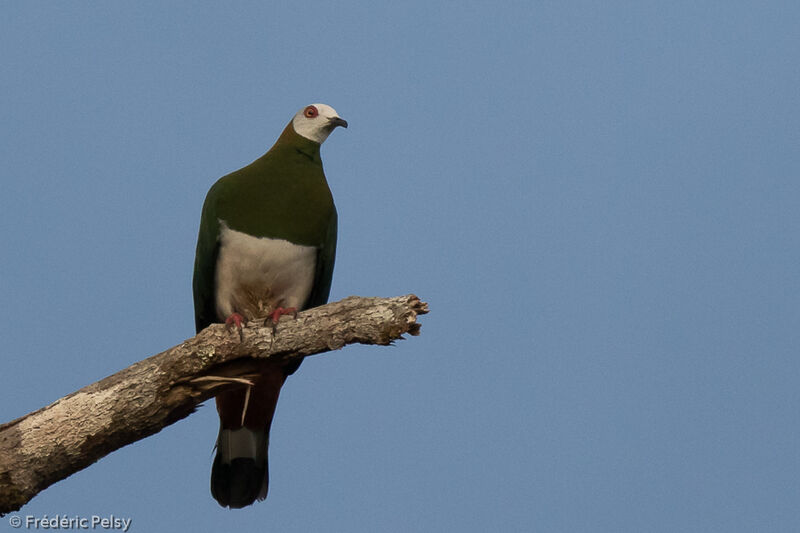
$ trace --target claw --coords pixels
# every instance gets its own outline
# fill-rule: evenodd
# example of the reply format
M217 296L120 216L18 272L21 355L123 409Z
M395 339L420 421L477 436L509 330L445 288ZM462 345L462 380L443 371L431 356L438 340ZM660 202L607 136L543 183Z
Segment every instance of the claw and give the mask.
M237 313L233 313L225 320L226 328L229 332L234 326L238 330L240 341L243 341L243 324L245 321L243 316Z
M271 321L273 337L274 335L281 316L286 315L292 315L296 320L297 316L297 307L282 308L284 307L277 307L273 312L268 315L265 325L266 325L268 321Z

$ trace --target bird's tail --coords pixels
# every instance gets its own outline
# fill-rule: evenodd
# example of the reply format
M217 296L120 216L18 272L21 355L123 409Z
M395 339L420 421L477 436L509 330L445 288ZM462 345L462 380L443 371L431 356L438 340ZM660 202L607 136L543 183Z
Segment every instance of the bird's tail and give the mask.
M253 429L244 427L234 430L221 428L217 441L217 451L212 468L211 477L211 493L221 506L233 508L241 508L251 504L257 499L262 500L266 498L268 487L268 432L267 428Z
M245 389L238 389L217 395L216 401L221 423L217 443L217 451L211 474L211 493L222 507L241 508L251 504L257 499L262 501L267 497L269 479L268 460L269 431L282 384L286 377L282 369L267 371L259 377L248 393Z

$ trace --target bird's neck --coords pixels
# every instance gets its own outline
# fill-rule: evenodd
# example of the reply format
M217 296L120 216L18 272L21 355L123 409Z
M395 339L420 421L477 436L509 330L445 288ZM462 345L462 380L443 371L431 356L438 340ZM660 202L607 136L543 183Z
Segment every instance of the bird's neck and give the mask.
M278 139L270 150L270 152L282 152L292 154L296 154L308 159L312 163L321 165L320 150L320 144L304 137L296 133L291 122L290 122L283 131Z

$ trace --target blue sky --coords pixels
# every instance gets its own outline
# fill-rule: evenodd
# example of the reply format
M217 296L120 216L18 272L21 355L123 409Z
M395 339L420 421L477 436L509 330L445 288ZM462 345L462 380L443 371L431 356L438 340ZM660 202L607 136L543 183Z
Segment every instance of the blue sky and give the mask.
M800 311L800 7L794 2L675 2L408 2L392 6L344 2L240 3L6 3L0 22L0 157L3 163L0 203L0 336L3 344L1 421L13 419L193 335L191 273L200 208L210 184L265 152L298 108L319 101L332 105L351 125L326 141L322 155L340 215L339 247L331 297L417 294L431 305L420 335L393 348L357 347L308 360L284 388L272 432L270 498L244 511L221 510L210 496L208 482L217 422L213 405L47 489L21 510L21 515L114 515L132 518L132 531L198 530L331 531L783 531L800 529L799 385Z

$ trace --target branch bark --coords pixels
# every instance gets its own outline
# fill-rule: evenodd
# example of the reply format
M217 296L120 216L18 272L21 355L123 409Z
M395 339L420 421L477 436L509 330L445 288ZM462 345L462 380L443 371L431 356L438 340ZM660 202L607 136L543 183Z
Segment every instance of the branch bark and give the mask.
M413 295L391 298L373 298L353 297L298 313L296 320L283 318L274 336L271 328L255 322L248 323L241 338L221 324L214 324L181 344L146 359L60 399L50 405L0 426L0 515L17 510L38 493L54 483L88 466L114 450L151 435L192 413L197 405L229 387L240 386L258 371L259 360L280 358L288 360L335 350L352 343L388 345L406 333L418 336L420 327L416 316L428 312L426 304Z

